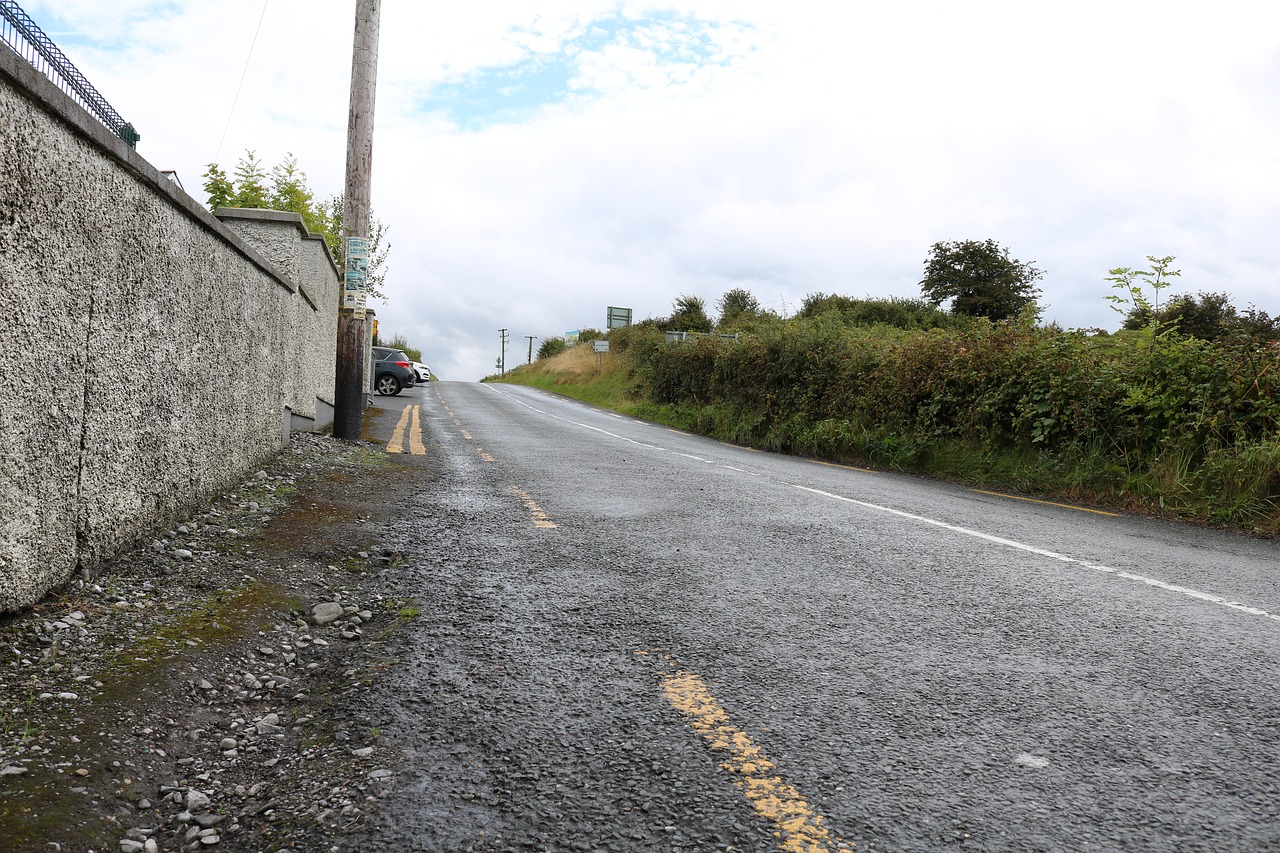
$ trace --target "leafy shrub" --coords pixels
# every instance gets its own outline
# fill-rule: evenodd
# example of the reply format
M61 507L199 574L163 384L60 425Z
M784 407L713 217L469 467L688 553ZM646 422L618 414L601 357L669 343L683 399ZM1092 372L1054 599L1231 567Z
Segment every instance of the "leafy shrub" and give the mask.
M944 311L922 299L912 299L896 297L859 299L835 294L819 293L807 295L797 316L801 318L812 318L829 313L837 314L847 325L885 325L903 329L962 328L970 325L967 319Z
M652 330L627 332L624 346L652 401L711 435L770 448L925 470L949 470L974 480L994 479L1028 489L1053 490L1203 518L1249 524L1260 530L1279 523L1280 475L1268 467L1280 454L1280 348L1243 336L1211 341L1141 331L1098 336L1023 323L970 322L965 329L902 329L885 325L848 325L841 310L817 310L733 341L710 337L669 345Z
M543 341L540 345L537 352L537 359L541 360L555 356L567 350L567 344L562 337L551 337Z

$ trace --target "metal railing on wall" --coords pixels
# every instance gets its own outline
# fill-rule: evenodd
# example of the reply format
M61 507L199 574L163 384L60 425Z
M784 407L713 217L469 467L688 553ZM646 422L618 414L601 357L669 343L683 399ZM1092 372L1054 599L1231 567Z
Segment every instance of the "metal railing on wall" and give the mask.
M79 104L98 118L103 124L131 147L135 148L140 136L133 127L122 118L31 18L12 0L0 0L0 39Z

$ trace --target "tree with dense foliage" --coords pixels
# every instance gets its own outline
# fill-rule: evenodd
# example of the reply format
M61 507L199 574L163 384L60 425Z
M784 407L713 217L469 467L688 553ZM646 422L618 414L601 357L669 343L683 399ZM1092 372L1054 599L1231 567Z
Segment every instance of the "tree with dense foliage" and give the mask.
M713 325L706 312L706 303L702 298L694 295L681 295L673 302L673 313L666 323L666 329L674 331L699 332L711 332Z
M846 324L852 326L884 325L904 329L955 328L973 322L941 310L937 306L922 299L893 297L883 298L857 298L835 294L827 294L819 292L806 296L796 316L800 318L810 318L828 314L835 314Z
M537 353L537 359L541 360L555 356L566 351L568 347L566 341L561 337L551 337L543 341L539 346Z
M208 197L208 207L212 212L222 207L278 210L300 214L309 232L324 235L331 255L339 269L345 268L345 252L342 237L344 199L341 193L323 201L317 200L307 183L306 175L299 166L296 157L291 153L268 174L252 150L248 150L236 166L233 180L215 163L210 163L204 175L204 189ZM386 300L382 290L390 245L385 239L387 227L375 217L371 217L370 252L367 285L371 296Z
M1274 318L1253 306L1241 312L1232 304L1228 293L1200 293L1196 295L1184 294L1174 295L1160 309L1150 305L1133 305L1125 316L1122 328L1132 330L1148 328L1155 322L1160 329L1171 329L1185 336L1206 340L1217 340L1228 336L1240 334L1261 340L1275 340L1280 338L1280 317Z
M920 283L924 295L934 306L950 300L952 313L997 321L1013 318L1029 307L1034 307L1040 292L1033 284L1045 274L1032 265L1010 257L1009 250L990 239L983 241L946 241L933 244L925 264L924 276Z
M760 304L753 294L744 288L739 287L731 289L722 295L717 304L720 316L719 326L724 327L730 326L755 317L760 311Z

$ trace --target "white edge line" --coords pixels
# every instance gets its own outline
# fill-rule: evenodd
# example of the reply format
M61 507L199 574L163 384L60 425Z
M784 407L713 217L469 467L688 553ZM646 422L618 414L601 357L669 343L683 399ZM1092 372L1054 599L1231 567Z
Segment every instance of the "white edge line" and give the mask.
M1170 583L1154 578L1102 565L1089 563L1077 558L919 515L796 484L790 484L795 488L825 497L937 527L1022 551L1095 571L1112 575L1248 614L1280 622L1280 615L1198 590ZM727 468L731 466L628 438L591 425L578 422L538 409L511 395L500 391L485 382L485 386L535 412L642 447L721 466Z
M796 484L791 484L795 488L832 499L857 505L864 508L887 513L1026 552L1134 581L1192 598L1276 621L1280 621L1280 615L1205 592L1159 580L1151 577L1088 562L1066 555L930 518Z

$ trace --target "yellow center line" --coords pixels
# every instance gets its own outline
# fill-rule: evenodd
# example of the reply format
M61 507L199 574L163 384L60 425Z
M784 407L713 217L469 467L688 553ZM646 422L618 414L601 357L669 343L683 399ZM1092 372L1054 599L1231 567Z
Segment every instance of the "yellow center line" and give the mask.
M490 463L496 463L496 459L491 455L481 448L477 447L477 453L483 461Z
M469 441L474 440L472 434L465 429L461 429L461 433L464 438Z
M787 853L826 853L837 850L851 850L854 845L832 835L825 825L825 818L814 810L798 790L775 773L776 766L745 732L733 726L726 713L698 675L687 671L679 671L663 676L662 690L669 703L688 718L693 729L704 737L712 751L727 754L720 766L735 776L735 783L750 802L756 812L774 825L781 849Z
M1084 507L1035 499L1002 493L973 489L968 490L975 493L1041 504L1064 508L1112 517L1121 517L1120 513L1111 512Z
M879 473L871 469L867 469L853 466L827 462L820 460L807 460L814 464L845 469L865 473Z
M517 486L512 485L511 492L521 500L529 511L533 525L538 528L547 529L554 529L558 527L550 518L548 514L539 506L527 492Z

